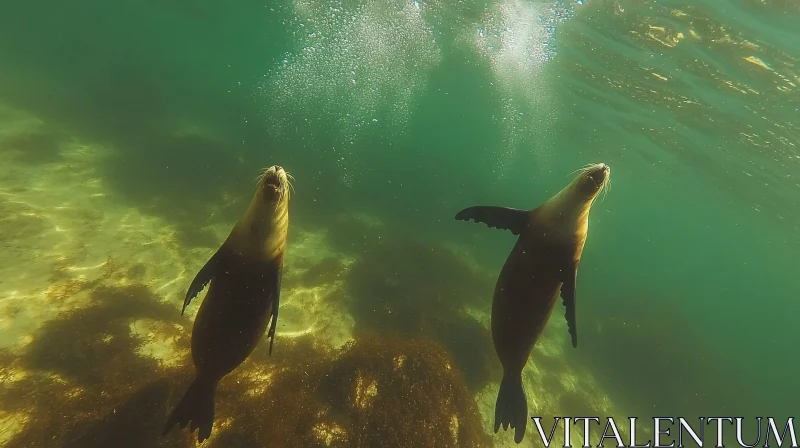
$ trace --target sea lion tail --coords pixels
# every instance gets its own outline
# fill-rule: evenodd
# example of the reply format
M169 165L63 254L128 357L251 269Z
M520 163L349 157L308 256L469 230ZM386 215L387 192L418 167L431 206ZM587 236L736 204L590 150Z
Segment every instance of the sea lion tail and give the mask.
M496 402L494 432L497 433L502 423L503 430L507 430L509 426L515 430L514 440L517 444L523 440L527 422L527 401L523 387L521 373L512 373L504 372Z
M217 385L217 381L202 380L196 377L169 417L162 434L165 435L173 428L176 423L183 429L191 422L190 432L194 432L195 429L199 429L198 436L198 443L202 442L206 439L210 437L212 429L214 417L214 404Z

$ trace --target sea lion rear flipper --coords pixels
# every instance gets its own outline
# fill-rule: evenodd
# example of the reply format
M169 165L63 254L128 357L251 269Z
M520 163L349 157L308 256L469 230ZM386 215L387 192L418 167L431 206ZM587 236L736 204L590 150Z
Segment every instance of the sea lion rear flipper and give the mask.
M190 285L185 297L181 314L183 315L186 307L189 305L193 298L197 296L202 291L212 278L218 265L219 257L220 259L219 251L214 253L214 254L198 272Z
M476 222L486 223L489 227L510 230L514 235L519 235L526 226L528 219L528 211L511 208L495 206L474 206L462 210L456 214L455 219L459 220L468 221L472 219Z
M277 277L275 283L275 289L271 293L273 297L272 306L272 321L267 336L270 340L269 355L271 355L275 336L279 308L280 296L280 290L282 275L282 268L277 270Z
M568 326L568 330L570 334L573 347L577 347L576 311L576 288L577 266L573 269L568 270L567 278L565 280L562 285L561 292L561 296L566 309L565 316Z

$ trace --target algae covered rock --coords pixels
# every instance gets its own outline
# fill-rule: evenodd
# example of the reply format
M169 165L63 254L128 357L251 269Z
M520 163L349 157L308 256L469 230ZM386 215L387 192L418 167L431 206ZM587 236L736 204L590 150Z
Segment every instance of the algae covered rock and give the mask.
M489 330L468 314L467 308L486 310L491 308L491 296L494 284L494 278L473 268L449 249L440 245L400 239L374 245L354 263L348 273L345 285L347 297L346 304L355 321L355 334L377 333L390 333L398 337L423 337L439 341L448 351L473 392L481 390L492 380L501 377L500 365L495 356Z
M448 349L434 339L400 333L375 335L362 328L356 339L337 349L315 334L284 336L271 357L262 343L248 360L219 385L213 434L204 446L219 447L464 447L490 446L475 400ZM82 285L88 300L80 307L67 310L41 324L24 347L0 350L0 429L9 429L0 438L0 444L11 447L80 446L113 446L196 447L195 438L185 428L161 435L167 411L179 399L194 374L189 355L190 321L181 317L177 306L163 303L146 285L108 286L99 280Z
M282 369L272 377L265 393L248 397L238 407L241 413L228 430L211 439L215 446L228 446L233 443L257 446L265 443L277 447L417 447L489 447L489 440L482 426L478 409L469 391L446 351L436 343L427 340L364 337L350 343L336 352Z

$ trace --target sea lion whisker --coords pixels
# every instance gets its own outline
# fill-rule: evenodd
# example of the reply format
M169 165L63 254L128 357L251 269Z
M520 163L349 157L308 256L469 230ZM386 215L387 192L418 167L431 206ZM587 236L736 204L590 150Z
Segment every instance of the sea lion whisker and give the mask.
M591 164L587 164L587 165L572 172L579 172L578 176L582 176L589 172L589 170L595 165Z
M256 179L257 185L258 188L262 188L271 167L269 168L264 168L259 171L259 174Z
M279 198L277 202L275 204L275 209L279 208L280 204L284 201L289 194L288 188L286 187L285 182L282 182L279 188L278 194Z
M287 184L289 188L292 192L293 193L295 192L293 184L294 180L295 180L293 176L287 172L285 172L287 179Z
M588 167L584 167L575 170L568 174L567 177L575 173L578 173L576 177L579 177L585 175L588 170Z
M258 174L254 179L254 181L258 187L260 187L262 183L266 173L266 169L261 169Z
M604 202L610 189L610 184L611 182L610 175L607 175L603 182L601 186L601 188L603 191L603 197L602 202Z

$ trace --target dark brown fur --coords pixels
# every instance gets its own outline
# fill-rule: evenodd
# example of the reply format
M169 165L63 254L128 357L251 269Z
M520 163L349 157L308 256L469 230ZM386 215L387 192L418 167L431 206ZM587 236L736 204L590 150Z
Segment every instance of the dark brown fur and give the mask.
M506 229L519 236L499 275L494 292L491 323L493 343L504 370L495 411L495 433L501 425L506 429L510 426L515 432L515 440L518 444L523 440L528 417L527 404L522 381L522 372L534 346L546 326L559 295L564 299L565 315L573 346L577 348L577 334L575 312L575 286L577 271L588 230L588 214L594 200L608 180L609 168L601 163L584 169L579 177L541 206L531 211L489 206L477 206L462 210L455 217L460 220L482 222L492 227Z
M198 428L198 442L210 438L214 417L214 397L218 382L247 359L262 338L271 320L269 332L271 354L279 306L281 277L288 225L288 178L280 167L273 167L263 172L256 192L245 215L237 223L224 243L199 272L190 286L184 301L184 310L193 298L210 282L209 288L195 319L192 334L192 357L196 372L196 377L168 419L163 434L168 433L176 423L183 429L191 422L191 432Z
M491 328L495 349L504 369L516 372L521 372L526 363L535 343L543 331L561 291L561 286L567 279L566 274L575 268L575 258L580 256L576 242L550 238L539 232L525 231L520 236L501 271L496 284L492 308ZM532 213L532 219L535 223L536 209Z

